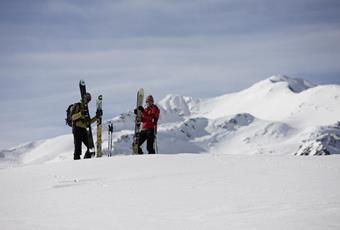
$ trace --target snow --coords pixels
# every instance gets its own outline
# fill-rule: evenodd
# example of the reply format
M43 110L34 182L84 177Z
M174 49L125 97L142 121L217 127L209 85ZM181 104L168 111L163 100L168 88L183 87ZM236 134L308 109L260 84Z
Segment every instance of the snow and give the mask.
M338 123L338 124L334 126L322 127L317 128L317 129L309 134L310 136L305 140L303 142L296 154L297 155L323 155L336 154L340 154L340 123Z
M146 229L150 230L155 229L275 229L340 229L340 199L340 155L310 158L290 156L256 155L252 156L204 154L184 154L160 155L125 156L77 161L68 161L31 165L0 170L1 189L0 194L0 225L2 229L10 230L69 229Z
M164 99L159 102L160 107L166 112L169 113L173 113L178 114L181 116L188 116L190 115L193 108L200 101L197 99L195 100L194 98L177 95L173 95L169 94Z
M314 87L316 86L302 79L296 79L290 78L286 76L282 75L275 75L271 77L270 76L269 80L274 83L282 82L286 83L288 88L292 91L296 93L299 93L310 88Z
M77 161L73 161L73 136L69 134L49 139L36 141L0 151L0 223L1 229L47 229L209 229L340 229L340 188L339 184L340 174L340 85L316 86L301 79L294 79L279 74L257 83L245 90L212 98L202 99L170 94L158 103L161 113L157 138L159 155L131 155L134 115L131 110L104 123L103 146L106 154L103 158ZM114 125L112 157L107 157L107 125L110 121ZM315 157L302 157L302 155L328 155Z

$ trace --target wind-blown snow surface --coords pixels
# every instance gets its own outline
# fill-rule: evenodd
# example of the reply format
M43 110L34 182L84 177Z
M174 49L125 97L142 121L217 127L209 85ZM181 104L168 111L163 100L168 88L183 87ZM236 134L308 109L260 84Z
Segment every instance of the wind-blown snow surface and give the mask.
M315 155L340 154L340 85L328 85L316 86L303 80L290 78L286 76L276 75L255 84L249 88L239 92L208 99L197 99L176 95L168 95L158 103L161 110L161 116L158 133L158 148L160 153L199 153L208 152L226 154L266 154L289 155ZM71 160L73 151L72 134L51 139L39 141L22 145L11 149L0 152L0 167L16 164L52 161ZM134 116L131 111L112 119L114 129L112 154L131 154L131 150ZM104 136L104 147L108 146L106 135ZM104 124L104 135L107 130L108 125Z
M0 229L13 230L29 230L70 229L74 230L107 229L123 230L128 229L166 230L181 229L205 229L209 230L220 229L269 229L298 229L307 230L340 229L340 159L338 155L322 157L312 157L260 155L249 156L239 155L190 154L125 156L77 161L67 161L11 168L0 170L1 187L0 192Z

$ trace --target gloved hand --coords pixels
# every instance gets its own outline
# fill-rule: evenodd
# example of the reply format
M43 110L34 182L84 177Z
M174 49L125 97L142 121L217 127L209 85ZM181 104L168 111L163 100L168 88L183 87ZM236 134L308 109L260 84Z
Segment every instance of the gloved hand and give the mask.
M142 106L138 106L138 111L139 109L142 113L144 111L144 107Z
M138 108L136 109L134 109L134 114L137 114L137 109L141 111L142 113L144 110L143 106L138 106Z

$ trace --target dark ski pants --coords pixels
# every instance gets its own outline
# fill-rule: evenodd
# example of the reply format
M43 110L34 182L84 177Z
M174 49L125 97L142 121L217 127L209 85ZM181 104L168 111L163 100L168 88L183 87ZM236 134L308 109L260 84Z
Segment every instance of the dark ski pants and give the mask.
M155 138L155 136L154 129L145 129L147 130L142 130L140 133L139 141L138 154L143 154L143 149L142 151L141 146L146 140L147 142L147 150L149 154L155 154L154 144Z
M91 155L88 148L88 137L87 130L83 128L75 126L76 127L73 127L74 145L74 160L79 160L82 153L82 143L84 143L87 148L84 158L91 158Z

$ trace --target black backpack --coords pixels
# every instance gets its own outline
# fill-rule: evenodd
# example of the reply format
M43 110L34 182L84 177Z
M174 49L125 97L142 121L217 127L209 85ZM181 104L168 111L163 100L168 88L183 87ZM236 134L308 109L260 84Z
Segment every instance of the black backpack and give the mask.
M79 101L78 103L70 104L66 110L66 116L65 120L67 125L71 127L73 127L72 122L72 116L74 113L78 105L79 107L80 105Z

